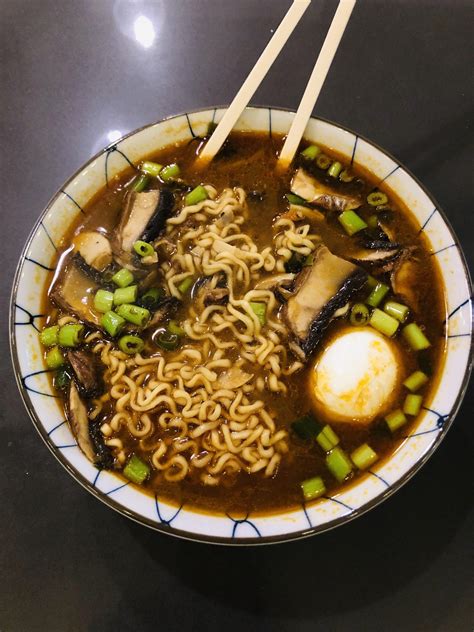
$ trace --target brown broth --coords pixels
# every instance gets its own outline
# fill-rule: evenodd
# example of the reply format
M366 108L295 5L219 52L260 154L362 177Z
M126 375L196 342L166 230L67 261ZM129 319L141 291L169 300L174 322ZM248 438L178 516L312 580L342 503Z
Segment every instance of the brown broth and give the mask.
M183 179L193 187L204 181L211 184L219 191L225 187L239 186L245 189L250 212L245 229L262 249L269 244L272 236L271 227L276 216L288 209L284 194L289 191L290 174L277 175L274 168L277 153L282 143L281 137L252 133L233 133L223 151L202 174L194 166L197 142L173 146L149 157L163 164L179 163ZM264 513L286 510L301 504L301 481L323 473L329 494L341 488L327 472L323 453L315 442L306 443L290 433L290 452L283 457L278 473L274 478L265 478L259 474L249 475L244 473L228 478L219 486L207 487L192 477L178 483L168 483L155 472L143 487L146 491L159 494L160 498L179 505L184 503L201 511L216 512L226 511L235 514L251 512ZM429 397L440 369L445 344L443 322L445 310L441 281L435 262L409 211L384 183L380 188L387 193L395 210L391 224L396 240L405 245L417 246L418 264L412 286L416 287L419 307L414 315L416 320L424 324L428 338L433 342L431 348L417 355L402 341L404 378L419 367L433 377L421 393ZM82 222L73 226L63 242L63 247L68 247L74 234L85 228L111 230L115 224L128 183L136 173L130 168L111 181L109 189L104 188L87 204ZM289 391L287 395L264 393L260 396L275 416L277 426L289 429L291 422L312 409L309 387L310 365L286 381ZM347 453L367 441L382 459L391 454L406 434L408 425L392 437L382 419L367 428L331 423L341 440L341 445ZM347 254L354 245L336 221L315 222L315 229L335 254ZM331 185L350 193L352 188L365 195L375 187L375 176L356 164L352 170L365 184L342 184L331 178ZM122 436L128 452L140 454L137 440L123 430ZM337 319L331 323L324 340L328 340L348 323L345 319ZM324 148L324 152L344 163L346 159ZM45 292L46 312L52 313L53 306ZM358 211L365 219L371 211L368 206ZM366 288L355 298L363 301L367 294ZM403 401L404 394L399 396L398 407ZM258 193L261 199L250 192ZM108 414L105 408L104 421Z

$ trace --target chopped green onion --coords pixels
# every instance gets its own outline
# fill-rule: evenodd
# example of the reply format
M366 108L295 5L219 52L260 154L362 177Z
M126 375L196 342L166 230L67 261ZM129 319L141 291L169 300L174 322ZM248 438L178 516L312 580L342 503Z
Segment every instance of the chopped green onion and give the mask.
M70 323L64 325L59 329L58 338L58 342L59 346L64 347L75 347L80 344L82 335L85 327L81 324Z
M176 334L171 333L167 331L163 331L157 336L154 339L157 345L166 350L172 350L177 349L180 343L180 337Z
M326 457L326 465L335 478L341 483L349 476L353 469L350 459L340 447L335 447Z
M182 281L180 283L177 287L178 291L182 294L184 294L190 289L194 282L194 277L192 276L188 276Z
M415 392L427 383L429 379L427 375L421 371L419 369L413 373L403 382L404 386L410 390L410 391Z
M382 192L376 191L374 191L367 196L367 202L372 206L376 207L378 206L387 204L388 200L388 199L387 195Z
M132 482L136 484L142 484L149 475L151 470L150 466L143 461L135 455L133 455L123 470L123 475Z
M321 430L321 426L310 413L309 413L291 423L291 428L301 439L308 440L315 438L319 434Z
M113 296L113 302L115 306L134 303L137 297L138 287L137 285L131 285L124 288L118 288L114 291Z
M339 178L342 182L351 182L354 178L354 176L349 170L345 169L340 173Z
M362 470L366 469L371 466L374 462L378 460L378 455L366 442L353 451L350 455L351 459L358 469Z
M314 263L314 256L313 254L309 254L304 261L303 266L304 267L311 267Z
M324 170L325 170L330 166L331 162L332 162L330 157L323 153L320 153L317 157L316 159L316 163L318 167Z
M338 217L339 221L347 233L347 234L351 236L364 229L368 227L366 223L356 212L352 210L348 210L341 213Z
M372 307L378 307L378 306L389 291L389 287L383 283L379 282L376 286L371 292L367 299L366 298L366 303Z
M398 409L385 416L385 420L391 432L394 432L406 423L407 419L405 415L401 409Z
M326 452L328 452L336 446L340 442L339 438L329 425L325 425L321 431L316 437L316 440L322 449Z
M144 293L137 302L137 304L150 310L153 310L157 308L161 300L165 295L165 291L159 287L154 287L156 288L151 288Z
M43 345L48 347L58 344L58 339L59 325L53 325L42 330L40 336L40 340Z
M399 326L399 322L395 319L379 309L374 309L369 320L369 324L375 329L388 337L392 337L396 332Z
M116 273L112 276L111 281L117 285L122 288L127 286L131 284L134 280L133 274L126 268L122 268Z
M150 256L154 254L154 249L151 244L141 240L137 240L133 245L133 250L141 257Z
M368 217L367 222L368 226L372 229L376 229L378 226L378 219L377 215L373 214Z
M118 344L119 348L125 353L132 355L132 354L139 353L143 350L144 346L144 341L139 336L131 335L125 335L119 339Z
M65 368L59 368L54 377L54 387L58 390L65 390L69 385L71 380L71 376Z
M321 153L321 149L316 145L311 145L304 149L301 153L302 156L308 159L313 160Z
M146 174L141 174L134 182L132 186L133 190L136 192L142 192L148 184L149 178Z
M178 178L180 174L180 169L177 163L172 164L168 165L163 168L160 173L160 178L166 182Z
M114 294L112 292L105 290L101 289L96 292L94 299L94 308L99 312L104 313L111 310L113 305Z
M430 342L424 334L420 327L415 323L411 323L404 327L402 331L403 336L410 346L414 351L418 351L426 349L430 346Z
M117 314L123 318L127 321L138 326L142 327L146 324L150 317L150 313L148 309L136 305L130 304L122 304L116 309Z
M167 326L167 329L169 333L174 334L181 337L185 335L185 330L174 320L170 320Z
M57 345L49 349L46 355L46 362L47 366L51 369L56 369L64 365L65 361L61 351Z
M191 192L186 195L185 200L185 206L189 206L197 204L202 201L206 200L209 196L207 191L205 187L201 185L196 186Z
M257 317L259 321L262 326L266 324L266 307L267 307L265 303L255 302L249 302L250 307Z
M406 320L409 312L409 308L405 305L394 301L387 301L384 306L383 309L386 313L395 318L402 323Z
M291 193L286 193L285 196L290 204L301 205L299 206L304 206L308 204L307 200L295 194Z
M361 325L365 325L368 323L370 315L367 306L361 303L355 303L351 309L350 315L349 319L351 324L355 326Z
M403 412L407 415L416 416L420 411L423 399L421 395L411 393L406 396L403 407Z
M164 166L160 164L155 162L149 161L144 161L140 167L142 172L151 176L157 177L160 173L163 167Z
M375 278L373 276L369 275L367 278L366 285L370 290L374 289L380 282Z
M113 337L117 335L123 327L125 323L125 319L116 313L112 311L107 311L101 318L101 325L109 335Z
M326 488L324 482L322 478L318 476L306 480L301 483L301 486L305 500L312 500L320 497L326 492Z
M328 174L332 177L337 178L341 172L343 167L343 165L338 161L334 161L331 165L328 170Z

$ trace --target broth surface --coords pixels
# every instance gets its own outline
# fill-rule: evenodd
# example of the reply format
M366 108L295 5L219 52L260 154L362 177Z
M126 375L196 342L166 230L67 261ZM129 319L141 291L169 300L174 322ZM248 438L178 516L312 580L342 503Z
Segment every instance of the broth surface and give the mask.
M154 470L142 488L173 504L191 506L203 511L239 513L264 513L285 510L302 505L301 482L317 475L324 475L328 495L335 493L341 486L327 471L324 453L317 443L301 440L291 430L291 423L314 409L310 388L310 375L314 365L310 362L303 369L286 378L287 394L264 391L258 394L274 417L276 425L289 431L288 447L274 476L266 477L259 473L250 475L244 471L224 477L217 486L202 485L198 470L178 483L165 480L161 472ZM272 245L272 227L277 217L289 210L285 195L289 190L293 171L280 176L275 172L276 155L282 144L282 137L252 133L233 133L223 150L204 172L197 171L194 165L198 141L167 148L149 158L163 165L179 163L182 181L194 187L202 183L211 184L220 192L227 187L242 187L246 192L249 211L245 229L260 250ZM410 281L412 287L416 289L417 307L411 307L415 320L423 324L426 335L432 344L429 349L417 354L401 339L403 357L401 370L404 378L419 368L432 378L422 392L426 399L432 388L441 363L444 345L444 301L436 265L409 212L387 186L383 185L379 188L389 196L393 212L390 216L390 228L396 241L406 246L416 246L416 260ZM74 236L86 229L111 233L117 223L130 182L136 173L130 168L114 179L90 201L80 224L73 226L62 247L68 249ZM381 459L391 454L410 427L406 425L392 435L381 417L368 426L331 422L345 452L350 453L361 444L368 442ZM345 234L336 218L327 213L325 221L311 221L311 227L334 254L347 258L354 248L354 239ZM376 186L375 177L355 164L352 170L357 177L352 183L343 183L312 168L311 174L346 194L358 194L364 199ZM331 321L316 354L349 325L346 316ZM135 454L147 462L148 454L141 450L139 440L123 428L120 435L128 454ZM45 294L45 304L52 324L61 315ZM192 298L184 298L176 317L178 321L186 315L192 303ZM110 419L113 411L106 403L101 413L102 423ZM350 301L364 302L368 292L365 286ZM373 211L367 203L357 212L366 219ZM346 162L331 151L323 149L328 156ZM147 340L147 349L153 347L151 333ZM150 188L161 186L158 180L152 180ZM397 407L403 403L404 392L397 403ZM55 276L61 277L61 267ZM355 478L365 474L355 473Z

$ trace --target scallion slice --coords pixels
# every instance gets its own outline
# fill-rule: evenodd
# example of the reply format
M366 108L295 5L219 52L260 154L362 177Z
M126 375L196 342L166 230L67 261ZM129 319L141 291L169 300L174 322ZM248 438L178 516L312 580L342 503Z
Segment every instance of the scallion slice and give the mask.
M301 486L305 500L312 500L320 497L326 492L326 488L323 479L319 476L317 476L306 480L301 483Z
M132 275L131 271L125 268L122 268L112 276L111 281L121 288L123 288L131 284L134 280L133 273Z
M399 321L398 321L381 310L376 308L372 313L369 320L369 324L375 329L388 337L392 337L396 332L399 326Z
M366 223L356 212L352 210L348 210L341 213L338 217L339 222L340 222L347 234L351 236L364 229L368 227Z
M126 304L131 304L135 302L137 297L138 289L138 285L130 285L124 288L118 288L114 291L113 296L113 302L115 306Z
M58 344L58 340L59 326L57 325L53 325L42 330L40 336L40 340L43 345L47 347L53 346Z
M58 335L58 342L59 346L64 347L75 347L79 345L81 341L84 330L83 324L69 323L60 327Z
M168 331L163 331L153 338L153 339L157 345L163 349L168 350L174 350L178 348L180 344L180 337L176 334L171 333Z
M321 152L321 150L319 146L315 145L310 145L301 152L301 155L306 158L310 160L314 160Z
M355 303L351 309L350 315L349 319L351 324L355 326L362 326L367 324L369 320L370 316L369 310L365 304L359 303Z
M153 246L149 243L141 240L137 240L133 245L134 251L141 257L152 256L155 252Z
M407 419L404 413L400 408L390 413L385 416L385 420L391 432L395 432L397 430L402 426L407 423Z
M185 206L189 206L197 204L209 198L208 193L205 187L201 185L196 186L191 192L186 195L185 200Z
M331 163L332 162L330 157L323 153L321 153L317 156L316 161L316 163L318 167L324 170L328 169Z
M163 167L159 174L161 179L166 182L178 178L180 174L180 169L178 164L174 163Z
M382 192L378 191L374 191L367 196L367 201L370 205L375 207L387 204L388 202L388 198L386 194Z
M159 175L163 167L164 166L160 164L155 162L149 161L144 161L140 167L142 172L151 176L156 177Z
M386 284L379 282L376 286L371 292L366 300L367 304L373 307L377 307L382 301L388 292L390 288Z
M395 318L400 322L403 323L406 319L409 313L409 309L406 305L393 301L387 301L384 306L383 309L386 313Z
M56 369L64 365L65 361L61 351L58 346L54 346L47 351L46 358L45 357L47 366L51 369Z
M355 176L347 169L345 169L340 173L339 178L342 182L352 182Z
M186 292L190 289L194 282L194 277L192 276L188 276L180 282L180 283L177 287L178 291L182 294L186 294Z
M374 462L378 460L378 455L366 442L353 451L350 455L351 459L358 469L362 470L366 469L371 466Z
M341 483L350 475L353 470L351 461L345 452L340 447L336 447L326 455L326 463L328 468L335 478Z
M142 192L145 188L147 185L149 181L149 177L144 174L140 174L133 183L132 187L135 192Z
M148 321L150 317L150 313L148 309L132 304L122 304L116 309L117 314L127 321L140 327L143 327Z
M429 379L427 375L421 371L417 370L410 375L403 383L405 387L409 389L410 391L415 392L427 383Z
M114 295L112 292L103 289L99 289L96 293L94 297L94 307L98 312L105 313L111 310L113 305Z
M336 161L332 163L327 172L332 177L337 178L341 172L343 168L343 165L338 161Z
M123 475L131 481L136 484L142 484L146 479L149 475L151 470L150 466L143 461L135 455L133 455L123 470Z
M334 448L338 444L340 440L339 438L329 425L325 425L321 431L316 437L316 440L322 449L326 452L328 452Z
M259 321L262 326L266 324L266 307L267 307L265 303L255 302L249 302L250 307L257 317Z
M125 353L132 355L136 353L140 353L144 347L144 341L139 336L133 335L125 335L119 339L118 344L119 348Z
M291 193L286 193L285 196L290 204L293 204L303 206L305 206L309 203L305 199L295 194Z
M118 314L112 311L107 311L101 318L101 325L109 335L113 337L118 334L125 324L125 319Z
M420 351L429 348L431 343L424 334L420 327L415 323L411 323L404 327L402 331L403 336L413 350Z
M423 399L421 395L411 393L406 396L403 407L403 412L407 415L415 416L419 414L421 407Z
M170 320L167 326L167 331L168 329L169 333L174 334L181 337L185 335L185 330L174 320Z

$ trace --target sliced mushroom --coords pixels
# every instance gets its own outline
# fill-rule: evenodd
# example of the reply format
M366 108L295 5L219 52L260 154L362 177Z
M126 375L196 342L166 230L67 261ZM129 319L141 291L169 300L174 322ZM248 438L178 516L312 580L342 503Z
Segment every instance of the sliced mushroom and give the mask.
M50 292L50 298L61 308L73 314L80 320L91 325L96 328L100 328L100 321L99 316L92 308L93 296L100 286L77 265L77 258L74 256L68 259L60 274L54 279Z
M153 313L151 318L144 329L149 329L158 325L167 320L175 314L181 303L177 298L173 297L165 297L159 304L157 308Z
M315 203L329 211L341 211L355 209L361 205L361 200L354 196L345 195L333 190L328 186L320 182L307 173L304 169L299 168L294 175L291 185L291 191L305 200L311 203Z
M395 264L404 252L404 248L400 244L382 240L375 240L371 241L364 241L365 245L354 251L346 258L358 265L366 267L370 269L377 268L377 272L386 272L392 269Z
M248 382L252 379L253 375L245 372L244 372L240 367L234 366L220 374L216 382L217 387L224 389L234 390L242 386Z
M80 448L88 459L95 464L98 460L98 456L96 453L94 445L89 432L89 421L86 406L80 396L75 383L71 381L69 389L68 406L68 415L72 431Z
M96 231L83 231L76 236L73 241L75 251L79 254L88 266L99 272L103 272L112 262L112 249L108 238L104 235Z
M293 273L281 273L266 278L256 284L254 290L263 290L281 288L281 287L286 288L292 285L296 275Z
M283 309L283 315L294 337L291 347L299 357L306 359L310 356L319 342L336 311L345 306L351 296L361 288L367 279L367 274L364 270L353 264L332 254L326 246L322 245L314 252L314 261L312 266L304 268L297 278L293 295L289 298Z
M103 389L102 377L98 369L94 356L89 352L81 350L71 350L67 352L67 357L72 369L75 382L81 396L88 398L95 397L101 393Z
M418 293L412 284L414 278L416 278L418 273L416 260L408 258L408 254L407 254L398 261L391 274L391 281L393 292L397 295L410 307L416 311L419 309Z
M224 305L228 302L229 296L229 291L226 285L226 277L222 274L216 284L212 277L205 276L198 279L195 283L191 291L191 297L196 303L199 309L201 310L210 305Z
M174 204L174 195L167 189L142 192L129 192L126 196L120 221L115 231L112 244L114 252L120 263L126 263L130 265L133 254L133 245L138 240L152 242L164 228L166 220L170 217Z
M302 206L297 204L290 204L289 210L281 215L282 218L286 218L295 221L305 219L322 221L326 218L323 213L315 208L311 208L306 206Z

